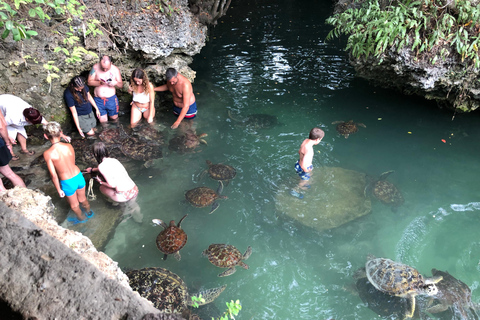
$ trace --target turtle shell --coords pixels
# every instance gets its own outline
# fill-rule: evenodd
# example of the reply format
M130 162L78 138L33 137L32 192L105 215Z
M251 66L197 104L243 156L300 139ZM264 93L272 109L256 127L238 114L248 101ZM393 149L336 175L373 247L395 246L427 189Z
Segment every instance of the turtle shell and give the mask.
M206 255L211 263L218 267L225 268L229 268L237 265L243 259L243 255L241 253L237 248L232 245L224 244L212 244L204 251L204 255Z
M219 198L219 195L213 190L207 187L197 187L186 192L185 194L186 200L196 207L205 207L213 204L214 201Z
M177 252L183 248L187 242L187 234L180 228L175 225L171 224L168 228L164 229L156 238L156 245L160 251L166 254L172 254Z
M367 277L371 284L380 291L396 296L402 297L406 297L410 294L421 291L425 284L423 276L414 268L385 258L375 258L367 261L365 268L366 269Z
M156 308L165 313L180 313L187 308L187 304L188 294L187 287L183 280L177 275L167 269L155 267L125 272L129 279L129 283L132 289L137 292L143 297L152 302Z
M350 122L343 122L338 124L336 128L337 132L338 132L343 135L347 135L349 134L356 133L358 130L357 124L352 121L348 121Z
M86 166L94 166L98 163L97 162L93 154L91 146L92 146L92 140L88 139L72 139L70 143L75 151L75 156L77 161L83 162Z
M107 144L111 144L120 143L127 138L127 134L124 131L122 127L118 127L116 128L112 128L104 129L99 135L100 140L103 142Z
M231 166L223 164L214 164L209 161L206 162L209 166L208 172L211 178L215 180L229 180L233 179L236 175L236 170Z
M121 149L125 156L129 157L135 160L146 161L160 158L162 157L162 153L160 145L152 142L148 142L142 141L135 137L128 137L123 141L121 145Z
M384 180L380 180L375 182L372 191L375 197L385 204L397 207L404 203L404 199L401 193L395 186L395 185L388 181Z
M189 129L184 133L176 136L169 141L169 150L178 152L182 153L189 152L193 152L196 147L202 142L201 138L205 137L206 134L197 135L193 130Z

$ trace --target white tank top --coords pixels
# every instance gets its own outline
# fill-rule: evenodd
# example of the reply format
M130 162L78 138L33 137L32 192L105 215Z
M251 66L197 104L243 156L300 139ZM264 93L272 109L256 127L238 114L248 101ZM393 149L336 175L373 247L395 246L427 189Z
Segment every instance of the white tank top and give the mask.
M145 92L139 93L135 93L137 92L133 91L133 100L134 102L143 103L141 104L150 102L150 95Z

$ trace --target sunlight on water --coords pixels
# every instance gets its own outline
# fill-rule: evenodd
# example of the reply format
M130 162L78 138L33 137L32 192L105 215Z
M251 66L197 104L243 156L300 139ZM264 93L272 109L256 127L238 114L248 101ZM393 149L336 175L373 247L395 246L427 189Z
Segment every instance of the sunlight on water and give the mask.
M352 70L338 44L324 42L327 30L323 23L331 6L313 1L298 8L293 0L273 5L265 1L238 3L212 32L211 40L191 67L198 72L194 87L199 108L198 118L194 120L197 133L208 133L207 145L200 145L195 153L180 155L164 149L164 158L149 169L153 176L139 175L136 181L140 190L138 201L144 217L142 225L130 219L120 224L104 251L124 268L164 267L180 275L192 292L227 284L227 289L214 303L199 310L205 319L223 312L226 301L240 299L243 307L238 319L372 319L377 316L364 305L353 288L353 273L364 265L368 254L385 257L412 265L428 277L432 268L446 270L470 286L473 291L473 300L478 302L480 243L478 236L480 209L478 194L479 151L478 146L478 115L458 116L451 122L452 114L426 101L371 87L368 83L354 78ZM300 144L314 125L326 131L325 139L315 149L314 167L317 173L337 167L361 173L374 182L384 171L395 170L387 179L402 192L405 202L397 211L373 199L371 213L330 230L319 231L289 217L276 204L278 193L295 185L298 178L293 170ZM236 167L237 175L224 189L225 200L217 200L221 207L209 216L210 208L196 208L185 202L184 191L200 186L216 189L218 182L200 174L207 168L206 160ZM235 274L224 278L216 277L224 270L212 265L201 253L212 243L230 243L243 253L250 244L254 251L248 260L249 270L239 268ZM182 260L177 262L172 256L163 262L163 254L156 248L155 239L161 228L152 224L151 219L178 220L185 214L189 215L181 225L188 235L188 244L181 250ZM351 120L367 125L347 139L337 133L333 121ZM276 121L264 127L250 124L251 116L257 114L273 117ZM314 199L324 190L305 191L305 200ZM174 116L157 120L165 126L173 122Z

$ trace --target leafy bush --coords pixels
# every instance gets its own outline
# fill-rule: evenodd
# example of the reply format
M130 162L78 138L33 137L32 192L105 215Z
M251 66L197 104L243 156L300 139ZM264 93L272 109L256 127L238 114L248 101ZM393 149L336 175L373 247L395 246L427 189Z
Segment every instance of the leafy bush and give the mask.
M462 60L476 68L480 67L479 53L480 9L469 1L457 0L455 6L439 5L440 1L433 1L429 0L419 1L405 0L393 1L388 5L382 6L378 0L368 0L356 8L351 8L327 18L326 23L335 27L327 36L327 40L344 34L348 36L346 48L356 58L374 56L382 62L382 55L389 50L396 50L397 52L406 47L412 50L416 55L427 59L434 65L439 58L445 59L452 52L458 54Z

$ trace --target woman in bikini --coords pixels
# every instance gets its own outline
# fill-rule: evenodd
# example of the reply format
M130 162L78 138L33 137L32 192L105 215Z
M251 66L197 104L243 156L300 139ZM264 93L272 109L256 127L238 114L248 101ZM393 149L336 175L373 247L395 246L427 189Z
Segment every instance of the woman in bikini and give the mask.
M133 100L131 104L131 119L130 123L132 128L136 126L143 116L147 121L149 123L153 122L155 114L154 102L155 94L153 87L148 78L145 72L141 68L136 68L132 73L130 80L129 92L133 95Z

